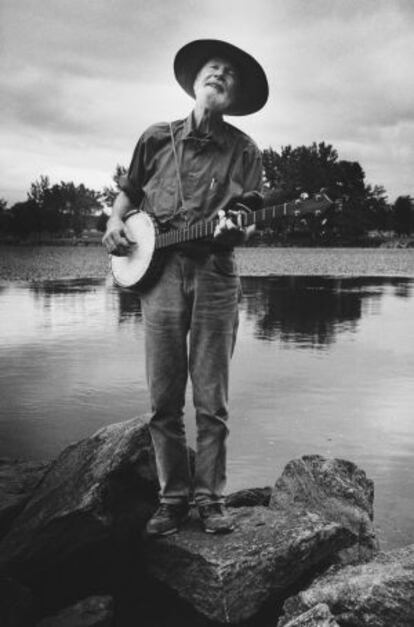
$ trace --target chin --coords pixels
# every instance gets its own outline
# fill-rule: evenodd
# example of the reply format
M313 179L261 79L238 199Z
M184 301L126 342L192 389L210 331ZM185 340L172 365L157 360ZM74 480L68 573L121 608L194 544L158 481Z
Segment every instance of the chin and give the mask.
M215 89L209 86L207 86L199 90L198 93L196 91L196 100L203 104L206 108L212 111L219 113L224 112L230 105L228 97L224 93L222 94Z
M219 96L218 98L212 95L210 96L208 95L205 99L205 104L208 109L214 112L223 113L227 110L230 105L229 101L226 99L221 99Z

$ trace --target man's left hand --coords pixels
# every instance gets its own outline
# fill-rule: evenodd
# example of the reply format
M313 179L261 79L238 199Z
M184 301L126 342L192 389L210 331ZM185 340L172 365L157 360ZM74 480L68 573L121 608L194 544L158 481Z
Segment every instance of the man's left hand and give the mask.
M214 233L214 238L219 238L220 242L233 246L242 244L252 235L255 230L254 224L244 229L242 222L242 216L257 210L261 208L263 203L263 196L257 191L253 190L242 195L234 199L233 203L227 211L220 211L218 214L219 220Z
M240 203L237 203L234 208L226 212L223 210L219 211L218 215L219 219L214 232L214 238L222 244L233 246L239 245L245 242L255 230L255 226L243 227L242 221L243 215L249 214L249 209Z

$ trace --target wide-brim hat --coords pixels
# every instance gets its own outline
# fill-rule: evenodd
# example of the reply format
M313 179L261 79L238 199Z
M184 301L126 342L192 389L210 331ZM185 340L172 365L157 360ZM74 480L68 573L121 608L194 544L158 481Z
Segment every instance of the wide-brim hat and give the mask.
M264 71L260 64L249 54L237 47L224 41L212 39L202 39L192 41L181 48L176 55L174 62L174 71L176 79L182 87L191 97L195 99L194 82L198 73L205 63L215 57L223 58L231 62L239 72L240 84L235 101L224 113L231 115L245 115L253 113L261 109L267 101L269 91L267 79Z

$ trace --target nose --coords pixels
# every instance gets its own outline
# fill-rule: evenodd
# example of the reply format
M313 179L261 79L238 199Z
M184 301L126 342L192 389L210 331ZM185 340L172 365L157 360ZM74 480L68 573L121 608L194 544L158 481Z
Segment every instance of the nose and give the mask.
M222 72L218 72L214 74L213 79L219 84L224 86L226 83L226 77L224 73Z
M224 78L224 76L225 72L223 67L216 67L214 71L214 76L216 76L220 78Z

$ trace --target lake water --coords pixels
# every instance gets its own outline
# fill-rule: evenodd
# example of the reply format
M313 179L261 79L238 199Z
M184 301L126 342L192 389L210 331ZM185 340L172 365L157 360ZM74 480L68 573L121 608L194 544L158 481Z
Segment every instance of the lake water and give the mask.
M232 367L228 483L228 492L245 487L272 485L290 459L313 453L348 459L361 466L375 483L375 520L384 549L414 542L414 423L413 419L414 325L414 280L410 278L341 278L314 276L283 276L263 278L244 278L240 330ZM53 458L68 444L102 427L149 411L145 382L142 321L139 301L134 294L116 290L105 279L3 284L0 288L0 456L36 459ZM189 389L186 420L190 444L194 443L194 426Z

